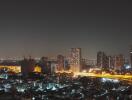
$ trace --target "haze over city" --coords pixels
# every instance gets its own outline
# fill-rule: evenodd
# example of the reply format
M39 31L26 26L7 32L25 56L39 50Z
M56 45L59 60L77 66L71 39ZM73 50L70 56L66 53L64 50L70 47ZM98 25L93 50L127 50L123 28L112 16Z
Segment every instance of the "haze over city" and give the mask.
M129 47L132 42L131 36L132 38L132 28L131 30L132 22L132 16L131 12L132 8L131 3L126 0L124 1L112 1L100 0L84 1L68 0L64 1L64 0L47 1L41 0L37 1L13 1L7 0L9 1L0 1L0 15L1 13L0 20L0 57L8 58L28 56L30 55L34 57L41 57L42 55L49 56L55 56L60 53L66 55L67 55L69 49L73 47L78 47L82 48L83 56L92 59L96 59L96 53L100 50L104 51L108 54L114 54L121 53L127 56L129 53Z

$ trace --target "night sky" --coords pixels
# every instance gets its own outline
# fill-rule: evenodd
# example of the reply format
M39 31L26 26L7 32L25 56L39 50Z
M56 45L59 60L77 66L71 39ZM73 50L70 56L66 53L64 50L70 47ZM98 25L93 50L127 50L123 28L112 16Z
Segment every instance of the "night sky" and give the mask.
M126 56L128 56L129 47L132 43L132 3L128 2L128 0L124 0L124 3L120 0L103 0L105 1L97 0L85 0L85 2L82 0L76 1L78 0L58 0L60 1L54 0L34 0L36 1L30 0L31 1L25 0L26 1L20 0L3 0L4 2L0 1L0 58L4 57L5 58L11 57L12 58L21 57L31 55L32 57L51 56L56 56L57 54L61 54L68 55L69 49L74 47L78 47L82 48L82 53L84 57L92 59L96 59L96 53L101 50L106 52L108 54L118 54L122 53Z

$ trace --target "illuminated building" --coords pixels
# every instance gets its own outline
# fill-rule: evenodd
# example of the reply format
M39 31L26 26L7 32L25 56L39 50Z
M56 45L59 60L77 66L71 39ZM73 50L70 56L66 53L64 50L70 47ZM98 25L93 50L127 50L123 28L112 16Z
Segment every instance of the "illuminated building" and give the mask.
M0 64L0 70L6 70L8 72L20 73L21 71L21 65L17 62L19 61L6 60L4 62L3 60Z
M59 71L64 70L64 56L60 55L58 55L57 58L58 70Z
M71 68L70 69L74 72L80 72L81 70L81 48L73 48L71 49L70 62L70 66Z
M42 68L40 66L36 65L34 68L34 72L38 72L38 73L42 72Z
M0 71L2 69L6 69L10 72L11 70L11 72L20 73L21 71L21 66L19 65L0 65Z

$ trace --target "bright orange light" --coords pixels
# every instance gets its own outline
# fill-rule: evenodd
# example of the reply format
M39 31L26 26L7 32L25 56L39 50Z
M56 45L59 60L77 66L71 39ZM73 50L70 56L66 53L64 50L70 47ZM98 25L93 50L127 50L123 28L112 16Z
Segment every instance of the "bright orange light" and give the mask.
M7 69L9 70L7 71L11 71L16 73L20 73L21 71L21 66L10 66L0 65L0 69L6 68Z
M35 66L34 71L35 72L39 72L39 74L42 70L40 66Z
M132 75L117 75L119 74L112 75L108 73L98 74L92 72L88 73L90 72L84 72L86 71L82 72L73 72L74 76L73 74L73 77L82 76L90 76L94 77L107 78L116 79L130 81L128 82L132 83ZM56 73L60 72L58 73L72 73L69 71L59 71L57 72Z

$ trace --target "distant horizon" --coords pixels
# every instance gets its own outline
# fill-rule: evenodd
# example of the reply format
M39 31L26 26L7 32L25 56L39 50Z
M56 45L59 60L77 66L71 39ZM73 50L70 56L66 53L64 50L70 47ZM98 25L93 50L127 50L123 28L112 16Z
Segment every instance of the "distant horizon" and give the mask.
M10 59L14 60L12 59L17 59L30 58L30 57L36 59L40 59L42 57L55 58L58 56L56 55L62 55L66 57L69 57L70 55L70 49L72 48L64 50L67 52L62 51L60 51L64 53L60 53L56 54L52 52L52 53L48 55L49 54L45 55L35 56L35 55L30 53L26 55L16 56L9 57L11 56L0 57L0 61L1 59L5 60L8 59L6 60ZM107 56L113 56L122 54L125 58L125 59L129 59L129 53L128 51L128 56L127 56L124 54L123 53L119 53L115 54L116 53L108 54L106 51L102 50L98 50L95 54L95 58L89 57L84 56L83 51L83 49L81 48L82 58L92 60L96 60L97 58L97 52L102 51L100 52L104 52ZM79 48L80 48L80 47L76 47Z

